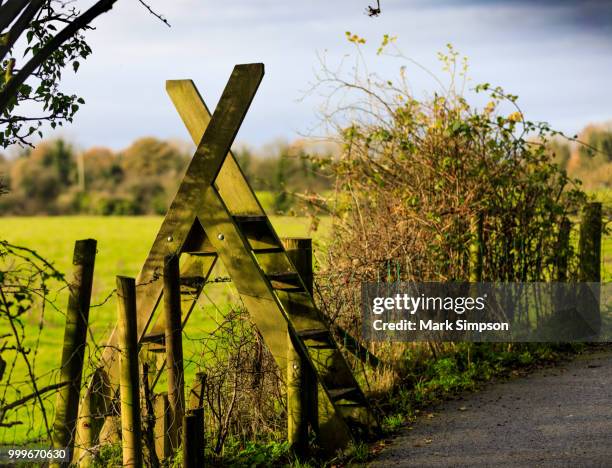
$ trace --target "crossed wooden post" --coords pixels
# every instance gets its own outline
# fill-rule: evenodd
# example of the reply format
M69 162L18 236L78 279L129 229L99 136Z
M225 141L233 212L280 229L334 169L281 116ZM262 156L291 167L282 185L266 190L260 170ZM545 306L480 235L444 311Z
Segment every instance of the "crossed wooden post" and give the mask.
M329 327L315 305L311 295L289 257L230 150L231 145L264 75L263 64L248 64L235 67L212 117L191 80L167 81L167 91L197 147L196 151L137 279L137 332L140 344L155 341L165 328L163 314L155 314L163 289L162 274L166 256L185 254L186 261L181 263L181 277L198 278L195 298L184 312L183 327L202 287L217 259L222 261L253 320L282 371L287 367L287 329L295 337L296 351L313 367L320 387L319 409L321 445L331 451L345 446L354 436L377 426L366 400L329 331ZM113 331L102 357L111 385L116 388L118 381L118 363L116 349L116 331Z

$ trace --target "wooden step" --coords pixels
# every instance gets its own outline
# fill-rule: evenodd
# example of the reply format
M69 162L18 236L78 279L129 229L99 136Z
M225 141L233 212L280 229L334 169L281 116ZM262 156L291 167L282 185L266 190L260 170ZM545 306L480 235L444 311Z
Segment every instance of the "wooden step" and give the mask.
M299 275L295 272L279 272L277 273L271 273L266 275L269 280L293 282L298 282L299 280Z
M328 392L330 396L330 399L334 402L344 399L354 400L361 399L361 393L357 387L348 387L346 388L329 389Z
M306 329L308 330L303 330L296 333L299 338L303 341L305 346L310 349L335 349L336 347L335 343L330 333L327 329Z
M276 236L266 216L253 215L255 216L233 216L234 221L237 223L240 230L249 243L252 250L257 251L261 251L269 249L282 249L280 242Z
M286 272L284 273L274 273L266 275L273 289L288 292L301 292L305 290L302 285L298 274L294 272Z
M271 247L267 248L254 248L252 249L255 253L260 254L280 253L284 251L285 250L281 247Z
M329 330L325 329L305 329L307 330L298 331L297 334L302 340L329 341L331 337Z
M335 405L336 406L343 409L361 408L363 408L365 404L358 402L336 402Z
M149 343L154 344L165 344L165 333L163 332L153 332L143 336L141 340L141 344Z

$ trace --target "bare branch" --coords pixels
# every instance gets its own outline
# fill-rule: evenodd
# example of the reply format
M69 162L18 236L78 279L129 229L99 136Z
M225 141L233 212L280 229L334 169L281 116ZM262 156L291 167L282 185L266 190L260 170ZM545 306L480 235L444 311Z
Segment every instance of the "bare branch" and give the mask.
M169 27L171 27L171 26L165 17L160 14L156 12L146 3L142 0L138 0L152 15L156 17L162 22Z
M0 414L4 413L7 411L22 405L30 400L37 398L41 395L61 388L64 386L69 384L69 382L61 382L59 383L51 384L47 386L41 388L36 392L30 394L12 402L0 408Z

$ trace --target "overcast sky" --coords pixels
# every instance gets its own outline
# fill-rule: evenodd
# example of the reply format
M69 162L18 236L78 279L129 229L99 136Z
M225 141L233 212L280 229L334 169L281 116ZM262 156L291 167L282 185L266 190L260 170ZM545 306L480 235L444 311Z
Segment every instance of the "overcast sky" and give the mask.
M86 33L94 52L75 75L67 71L62 90L79 94L88 102L77 115L74 123L61 132L80 146L105 145L119 150L141 136L188 139L186 132L164 90L165 79L193 78L210 108L214 107L235 63L264 62L267 73L236 140L257 146L280 137L290 140L311 129L321 100L315 95L299 101L318 67L317 53L326 53L329 63L336 63L352 48L343 35L347 29L369 39L364 50L374 52L384 32L395 35L404 54L437 72L436 55L449 42L470 59L473 82L492 82L521 97L520 102L528 118L547 121L563 131L574 132L590 122L612 119L612 1L491 1L381 0L382 14L377 19L365 16L365 7L376 0L326 0L304 1L256 0L197 0L149 1L150 5L165 15L172 26L168 28L145 11L137 0L119 0L113 10L95 21L96 30ZM417 95L435 88L431 79L416 69L408 68L411 84ZM396 62L371 60L371 68L383 76L393 76L400 65ZM83 9L89 4L78 0Z

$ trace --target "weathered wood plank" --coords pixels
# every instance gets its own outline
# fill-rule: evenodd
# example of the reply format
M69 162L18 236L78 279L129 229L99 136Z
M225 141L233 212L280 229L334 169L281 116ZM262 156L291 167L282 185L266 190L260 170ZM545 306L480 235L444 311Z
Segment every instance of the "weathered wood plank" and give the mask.
M159 300L161 286L158 281L154 281L155 275L159 275L163 268L163 260L166 255L180 252L194 221L194 208L203 203L203 194L213 182L219 171L263 77L263 64L249 64L236 66L226 86L209 124L200 139L197 149L157 236L152 248L138 277L138 284L143 286L139 289L138 306L140 312L138 328L141 337L152 317L154 306Z
M568 265L570 253L570 245L571 221L565 215L561 221L558 234L556 250L557 250L557 254L555 258L556 276L556 281L561 282L567 281Z

